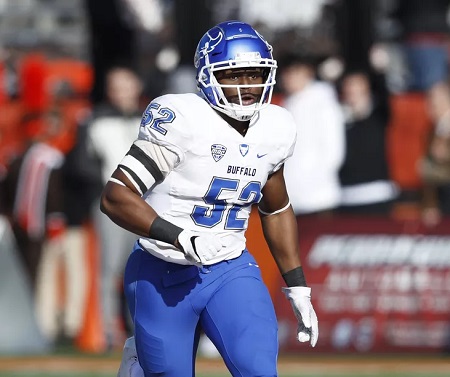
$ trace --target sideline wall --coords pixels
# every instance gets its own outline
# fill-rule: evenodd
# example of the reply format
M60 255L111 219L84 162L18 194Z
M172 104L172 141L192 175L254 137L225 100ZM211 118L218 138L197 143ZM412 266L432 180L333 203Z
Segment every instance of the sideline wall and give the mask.
M364 217L358 218L335 217L328 219L298 219L301 251L303 257L305 273L312 288L312 300L319 319L320 329L319 341L314 352L399 353L441 353L450 350L450 219L446 219L434 229L426 228L416 221ZM295 338L296 322L289 303L280 290L283 283L275 266L271 266L269 251L254 239L257 233L256 213L252 213L253 220L249 244L263 271L263 276L270 289L278 315L281 352L307 352L310 348L298 343Z

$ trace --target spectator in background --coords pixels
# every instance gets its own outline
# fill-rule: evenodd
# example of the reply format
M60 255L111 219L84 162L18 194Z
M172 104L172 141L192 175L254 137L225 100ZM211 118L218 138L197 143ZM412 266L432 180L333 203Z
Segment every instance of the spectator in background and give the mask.
M389 214L393 203L398 194L398 190L390 177L386 148L386 135L390 114L387 93L382 85L376 86L372 84L370 74L365 71L348 71L341 79L340 86L340 97L345 116L346 138L346 150L344 162L339 172L339 177L342 188L342 199L338 212L348 214ZM380 87L379 91L374 89Z
M26 137L26 147L22 154L15 159L9 164L4 184L6 213L10 220L20 259L22 260L33 300L34 309L33 315L37 322L40 334L48 341L52 341L56 331L56 325L54 321L54 307L48 308L46 298L53 298L53 292L47 291L43 283L47 278L48 256L54 256L62 251L62 241L65 229L65 220L63 203L62 168L64 157L63 153L51 144L60 131L60 124L57 120L62 116L58 109L51 109L47 111L27 114L20 126ZM54 289L57 282L55 278L50 287ZM49 317L41 314L50 312L53 316Z
M407 64L409 72L409 83L407 89L410 91L426 91L433 85L446 79L448 75L449 53L448 49L450 30L448 19L448 14L450 2L447 0L398 0L398 6L393 16L399 21L401 32L399 36L405 48Z
M87 265L88 236L86 226L91 217L93 203L101 191L100 165L97 159L89 153L86 135L87 126L83 122L77 127L75 143L66 153L64 162L61 169L63 197L63 206L66 223L66 228L64 234L59 243L48 244L47 250L43 253L39 288L37 294L39 304L37 308L38 317L41 328L48 339L59 344L72 344L81 329L85 313L85 309L88 286ZM54 122L65 123L63 118L55 118ZM63 293L60 283L62 275L64 279L64 288ZM61 296L63 301L61 306Z
M87 129L88 142L87 151L92 154L91 159L100 161L102 186L104 186L112 173L138 135L141 117L143 110L140 103L142 88L140 79L131 68L117 66L108 71L106 78L106 87L105 91L107 100L95 108ZM100 241L101 255L101 292L103 321L107 345L110 349L118 346L122 347L126 335L126 326L130 324L122 315L122 306L121 302L122 292L122 275L131 245L135 242L137 236L121 228L112 222L101 212L98 202L95 206L93 217Z
M135 61L137 57L136 44L136 40L137 34L136 25L128 22L131 17L126 1L122 0L84 0L84 4L86 11L88 31L89 31L89 51L93 68L95 72L95 78L92 90L91 97L92 102L97 106L107 99L107 94L105 90L107 83L106 74L115 62L119 59L127 64Z
M285 95L282 105L292 113L297 125L297 141L292 158L285 163L285 178L290 200L296 215L310 214L328 212L339 205L341 195L338 172L343 160L345 148L345 136L343 115L333 86L328 83L316 80L315 63L312 58L301 56L297 54L290 54L280 58L280 78L282 89Z
M4 181L7 175L7 166L8 160L5 156L3 144L4 142L4 133L2 129L0 127L0 145L2 145L2 148L0 148L0 216L4 215L5 213L5 203L4 192L5 190L3 189Z
M26 115L20 127L27 136L28 144L24 152L10 163L4 182L4 189L6 212L12 223L12 227L20 255L29 278L31 289L35 292L44 242L48 239L60 238L64 230L65 222L63 214L63 194L61 178L61 169L64 159L63 154L51 145L50 141L56 131L51 122L46 122L40 113Z
M85 253L87 246L86 237L82 237L79 230L74 228L74 205L78 214L86 209L73 194L72 176L77 173L74 165L72 151L64 157L64 162L60 170L62 198L62 206L65 222L65 230L60 237L47 239L44 244L41 262L39 266L38 280L36 294L36 308L37 318L42 332L50 342L67 342L71 343L80 330L84 318L87 287L86 264ZM68 125L64 116L65 114L60 111L51 111L46 114L45 121L54 131L53 144L63 145L60 136L67 132ZM87 182L80 180L81 187L77 187L80 195L89 187ZM64 280L64 290L60 284L62 276ZM79 163L87 163L85 159L80 159ZM89 168L93 164L89 162L85 169Z
M439 223L443 215L450 215L450 88L448 82L441 82L434 85L429 89L427 97L428 111L434 126L431 134L427 154L421 161L419 167L419 171L424 183L422 220L428 226L433 226Z

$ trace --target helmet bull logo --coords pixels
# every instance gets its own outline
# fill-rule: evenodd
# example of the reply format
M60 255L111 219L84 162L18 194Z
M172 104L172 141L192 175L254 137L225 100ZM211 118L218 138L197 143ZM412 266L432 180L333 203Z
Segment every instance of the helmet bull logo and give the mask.
M194 64L196 68L198 68L199 62L200 59L204 57L215 49L216 46L222 41L223 37L223 33L219 32L215 38L213 38L209 35L210 40L206 42L204 46L199 48L194 60Z

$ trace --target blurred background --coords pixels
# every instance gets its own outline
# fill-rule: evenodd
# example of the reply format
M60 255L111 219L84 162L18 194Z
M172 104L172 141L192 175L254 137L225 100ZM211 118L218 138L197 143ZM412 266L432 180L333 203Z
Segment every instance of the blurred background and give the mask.
M279 65L273 102L291 111L299 127L296 150L285 171L289 194L297 216L305 271L313 292L313 302L320 321L320 340L314 351L295 342L295 319L279 288L283 285L264 241L256 213L252 213L247 234L249 247L260 263L279 316L281 354L311 353L338 354L376 354L383 353L448 355L450 344L450 97L449 79L450 1L444 0L89 0L0 0L0 355L51 354L65 347L92 355L118 352L133 329L122 296L122 271L134 237L121 231L99 212L98 199L104 183L136 137L142 112L150 101L161 94L196 91L193 57L197 42L207 29L219 22L235 18L250 23L272 44ZM200 351L206 356L217 356L206 343Z

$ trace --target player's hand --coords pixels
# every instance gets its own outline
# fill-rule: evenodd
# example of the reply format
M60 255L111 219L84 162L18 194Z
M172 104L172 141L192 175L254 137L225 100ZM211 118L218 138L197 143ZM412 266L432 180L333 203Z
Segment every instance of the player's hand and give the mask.
M198 266L208 264L208 261L212 260L216 255L224 246L220 238L214 235L205 233L195 233L188 230L183 230L178 236L178 243L181 250L185 255L186 259Z
M311 302L311 288L299 286L297 287L291 287L287 288L283 287L282 290L290 302L296 317L298 321L297 338L300 342L306 342L310 341L311 346L314 347L317 342L319 333L318 328L318 319Z

